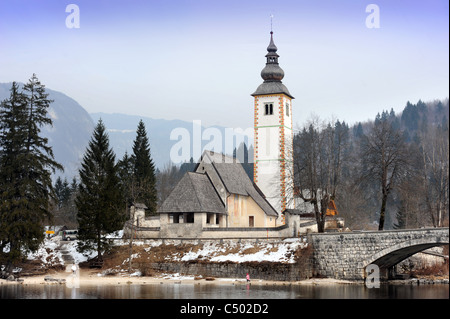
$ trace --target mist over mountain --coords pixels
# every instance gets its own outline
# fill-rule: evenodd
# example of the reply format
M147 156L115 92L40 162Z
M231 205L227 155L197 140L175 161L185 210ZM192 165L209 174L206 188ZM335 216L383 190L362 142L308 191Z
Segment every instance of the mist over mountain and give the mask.
M131 154L138 124L141 118L145 125L150 143L151 154L156 168L162 169L166 164L172 163L179 164L190 161L191 156L196 162L205 147L210 150L232 154L234 148L239 146L240 142L245 140L248 145L252 144L252 136L248 138L230 128L216 126L207 128L201 126L201 122L193 122L178 120L155 119L136 115L97 113L90 114L74 99L60 92L46 88L49 99L54 100L47 111L53 122L53 126L46 126L42 128L42 135L48 138L50 147L52 146L56 161L64 166L64 172L57 171L54 177L60 176L70 181L73 177L78 178L78 170L97 121L101 118L107 129L110 140L110 144L116 155L116 160L121 159L125 153ZM12 83L0 83L0 101L9 98ZM24 85L19 83L20 89Z
M110 140L110 144L113 148L116 155L116 159L121 159L125 153L131 154L138 124L141 118L145 125L150 144L151 155L156 168L162 169L166 165L170 163L180 164L183 162L188 162L192 156L194 161L198 160L203 149L213 150L219 152L224 152L232 155L234 147L238 147L241 141L245 141L247 145L252 144L253 132L251 132L251 136L247 137L242 133L232 128L227 128L219 126L205 127L201 126L201 122L191 122L179 120L174 120L156 119L134 115L130 115L115 113L111 114L105 113L90 113L92 119L96 122L101 119L107 129Z

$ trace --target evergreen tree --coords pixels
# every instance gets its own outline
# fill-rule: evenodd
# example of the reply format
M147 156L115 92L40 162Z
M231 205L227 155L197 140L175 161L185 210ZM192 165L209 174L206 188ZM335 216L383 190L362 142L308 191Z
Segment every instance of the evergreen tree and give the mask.
M102 261L102 253L109 249L109 243L105 236L107 234L122 229L126 217L123 207L124 200L122 190L120 189L117 166L115 164L115 155L112 149L109 148L109 139L103 121L99 120L84 156L81 168L79 172L80 180L78 192L75 202L78 210L77 220L79 225L78 232L78 251L83 253L87 251L97 250L97 260Z
M9 243L10 249L7 258L6 274L10 272L14 264L22 257L24 252L37 250L44 237L43 230L43 222L52 218L49 208L49 200L55 196L50 176L58 169L62 170L62 166L55 161L52 150L48 144L48 140L40 135L42 126L52 124L51 120L47 115L47 110L51 102L45 89L34 74L20 93L17 83L12 83L10 98L1 103L0 112L0 205L0 233L1 247Z
M74 176L70 185L70 189L72 197L76 193L78 189L78 185L77 181L75 177Z
M55 183L54 188L56 200L56 202L58 209L62 207L63 199L64 188L63 183L61 177L58 176L58 177Z
M75 177L70 185L66 177L63 182L60 176L56 180L54 187L55 195L55 203L53 212L54 218L54 223L57 225L65 225L70 228L74 229L78 227L76 220L77 213L74 201L76 196L77 188Z
M118 170L118 174L122 187L124 194L126 205L128 206L132 205L135 199L135 189L134 170L134 164L133 159L126 151L123 157L117 164Z
M190 162L185 162L180 165L179 172L179 176L183 176L186 172L193 172L197 164L194 161L192 156L189 161Z
M72 193L71 187L70 187L68 182L65 178L63 182L60 176L59 178L59 175L55 183L54 188L56 199L57 204L58 208L60 208L68 204L69 201Z
M156 184L155 169L153 161L151 157L149 142L144 124L141 119L137 128L137 135L133 145L133 152L132 159L134 166L134 171L133 173L136 185L134 201L144 203L148 208L147 212L150 214L156 213L157 203L157 197Z
M394 229L405 229L406 227L406 210L405 203L402 201L401 200L400 206L397 211L396 215L397 223L396 222L393 226Z
M401 118L402 123L407 129L411 131L415 131L418 129L420 116L419 115L418 109L416 105L412 104L408 101L403 111Z

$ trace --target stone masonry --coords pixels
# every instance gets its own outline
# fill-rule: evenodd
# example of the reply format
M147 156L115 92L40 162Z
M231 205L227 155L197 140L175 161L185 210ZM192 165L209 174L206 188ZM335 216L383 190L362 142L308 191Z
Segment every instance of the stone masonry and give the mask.
M389 269L404 259L418 252L432 247L449 244L449 228L433 228L431 229L399 230L383 231L328 233L313 233L309 235L308 242L312 244L314 252L313 259L313 276L325 276L330 278L354 280L364 280L366 276L365 269L370 263L379 266L381 278L387 278Z

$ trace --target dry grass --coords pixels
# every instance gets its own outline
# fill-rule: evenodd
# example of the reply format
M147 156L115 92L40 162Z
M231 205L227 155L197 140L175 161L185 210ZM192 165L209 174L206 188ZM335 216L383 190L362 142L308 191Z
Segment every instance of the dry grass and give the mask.
M313 249L311 245L306 246L308 247L303 248L299 248L295 251L294 255L294 259L295 259L297 264L301 265L305 265L305 266L310 263L313 252Z
M253 254L254 254L260 251L262 249L259 247L250 247L252 248L248 248L242 251L242 255Z
M448 277L449 275L449 266L448 259L445 263L441 264L435 264L432 266L415 269L411 270L411 275L414 277L424 277L431 276L444 277Z
M147 245L133 245L131 253L133 257L131 265L132 269L129 269L129 265L130 249L129 245L118 246L114 246L109 253L103 256L104 263L101 271L104 275L111 274L126 273L129 271L134 272L138 270L145 276L154 276L158 273L151 267L153 263L159 263L170 262L176 260L181 260L181 257L190 252L198 253L204 246L203 244L196 245L192 244L164 244L152 247ZM252 246L245 244L224 244L223 246L219 246L215 252L214 256L237 254L246 255L257 253L263 249L270 253L276 252L279 248L276 244L269 246L256 244ZM310 249L298 249L297 251L288 253L288 256L294 254L296 261L301 262L306 256L310 256ZM200 263L209 262L209 256L205 256L199 255L197 259L189 262L198 262Z

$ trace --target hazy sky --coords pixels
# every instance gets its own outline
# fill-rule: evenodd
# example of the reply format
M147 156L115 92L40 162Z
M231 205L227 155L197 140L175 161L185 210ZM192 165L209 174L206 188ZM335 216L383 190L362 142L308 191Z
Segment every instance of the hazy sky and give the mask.
M270 15L273 14L274 41L278 48L280 66L285 70L284 83L294 97L294 123L301 124L314 113L325 119L333 116L350 123L374 118L377 112L387 109L402 110L407 101L443 99L449 97L449 1L349 0L291 1L241 0L237 1L209 0L174 1L114 0L0 0L0 82L27 81L34 72L48 88L60 91L75 99L89 112L122 113L167 119L198 120L207 125L213 124L244 128L253 126L253 99L250 95L262 81L260 73L265 64L265 56L270 37ZM80 28L68 28L66 6L73 3L80 9ZM372 3L379 7L380 28L368 28L366 7Z

